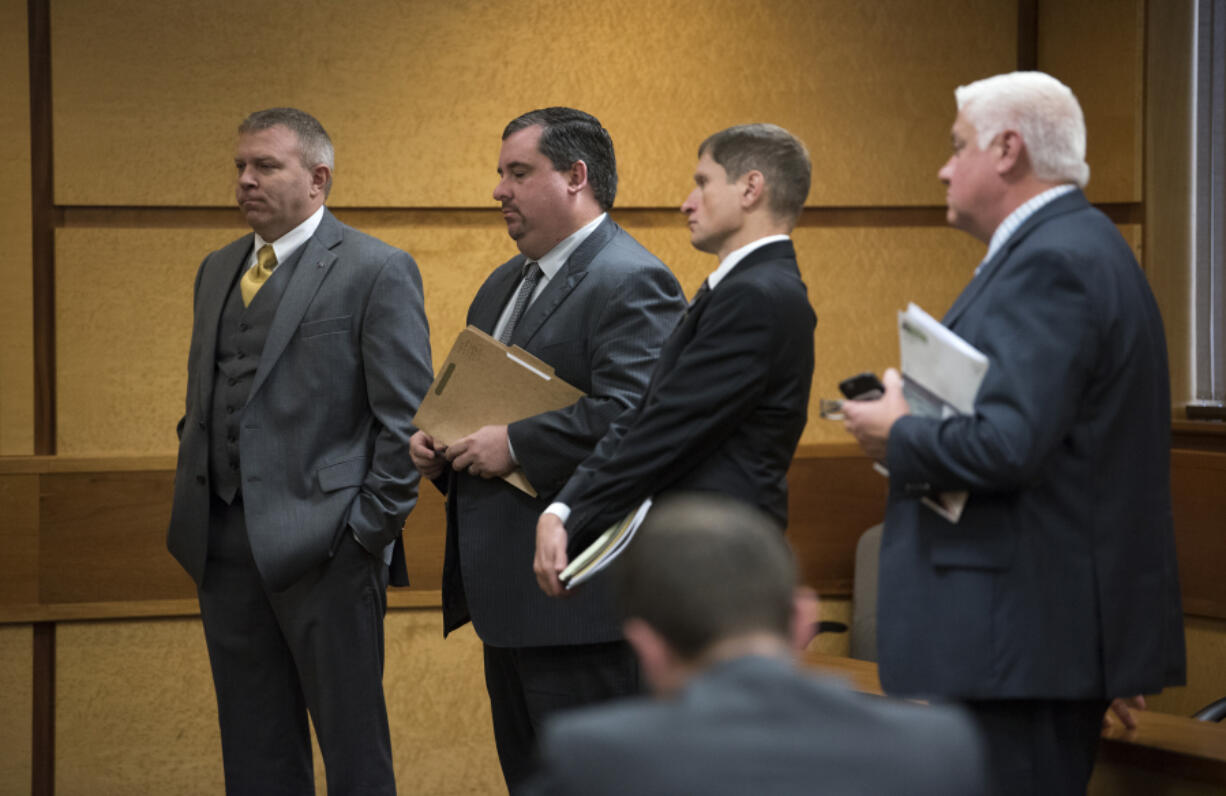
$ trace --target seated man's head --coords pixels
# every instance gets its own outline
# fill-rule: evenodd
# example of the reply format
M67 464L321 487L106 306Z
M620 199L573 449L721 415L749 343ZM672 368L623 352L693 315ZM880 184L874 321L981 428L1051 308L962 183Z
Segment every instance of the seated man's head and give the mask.
M816 602L808 591L797 589L796 561L776 522L753 507L720 495L706 493L667 499L656 505L613 572L627 640L635 647L645 675L656 691L667 693L678 689L692 674L717 660L751 654L784 655L808 641L816 615Z

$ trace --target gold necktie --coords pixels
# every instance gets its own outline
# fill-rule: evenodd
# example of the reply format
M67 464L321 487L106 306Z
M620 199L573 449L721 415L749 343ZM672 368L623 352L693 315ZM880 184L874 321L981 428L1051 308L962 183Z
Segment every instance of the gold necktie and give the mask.
M239 282L244 306L249 306L255 295L265 281L269 278L277 264L275 254L272 245L264 244L257 254L257 261L256 265L248 269Z

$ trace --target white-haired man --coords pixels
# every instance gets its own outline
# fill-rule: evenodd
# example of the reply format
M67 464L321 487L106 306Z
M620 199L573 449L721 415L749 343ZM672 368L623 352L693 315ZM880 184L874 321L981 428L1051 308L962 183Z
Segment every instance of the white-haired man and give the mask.
M958 700L971 710L987 741L993 781L999 794L1083 794L1092 770L1103 712L1112 698L1157 691L1183 682L1185 662L1169 490L1169 390L1163 325L1151 291L1130 249L1109 219L1090 205L1080 189L1088 180L1083 115L1070 89L1046 74L1031 72L995 76L957 89L958 115L952 129L953 154L937 175L947 186L948 222L990 245L986 256L942 322L989 356L990 366L970 415L939 419L910 416L897 372L888 371L881 401L848 403L846 425L869 454L886 462L890 472L890 496L880 560L878 643L882 684L891 694ZM969 490L970 498L960 522L951 525L917 500L931 490Z

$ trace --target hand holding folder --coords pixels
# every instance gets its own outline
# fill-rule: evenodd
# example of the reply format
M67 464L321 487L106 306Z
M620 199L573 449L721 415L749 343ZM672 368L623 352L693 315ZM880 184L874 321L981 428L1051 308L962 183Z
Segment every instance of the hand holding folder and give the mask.
M486 425L502 425L545 412L565 408L584 396L581 391L555 376L552 367L518 346L507 346L472 325L461 332L413 419L414 425L444 445L448 445ZM503 477L510 484L532 496L537 494L520 468Z

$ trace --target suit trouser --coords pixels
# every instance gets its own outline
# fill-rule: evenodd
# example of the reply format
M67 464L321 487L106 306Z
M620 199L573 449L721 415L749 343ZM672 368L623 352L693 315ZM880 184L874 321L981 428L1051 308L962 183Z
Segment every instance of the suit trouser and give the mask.
M963 703L979 729L987 748L989 776L994 796L1084 796L1094 766L1104 713L1110 703L1105 700L976 700Z
M615 641L606 643L514 648L484 646L485 678L490 701L497 749L505 781L512 794L533 773L536 763L536 738L543 723L553 712L640 693L637 659L627 642Z
M383 622L386 606L387 568L346 532L334 556L312 570L284 592L272 593L264 586L252 556L241 499L228 506L214 496L211 507L209 549L204 578L198 593L217 697L227 795L314 794L312 757L307 716L308 709L323 754L329 795L395 793L388 722L382 686Z

